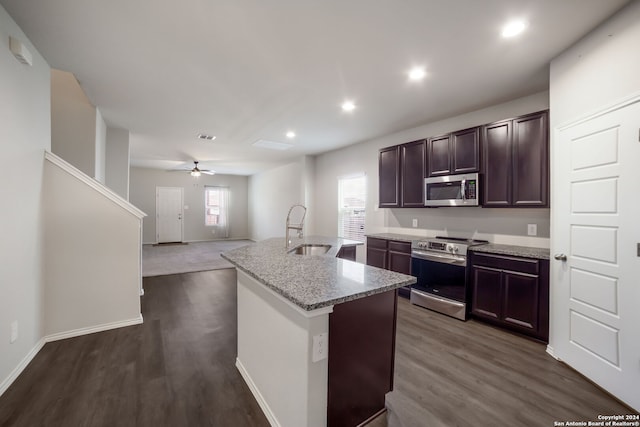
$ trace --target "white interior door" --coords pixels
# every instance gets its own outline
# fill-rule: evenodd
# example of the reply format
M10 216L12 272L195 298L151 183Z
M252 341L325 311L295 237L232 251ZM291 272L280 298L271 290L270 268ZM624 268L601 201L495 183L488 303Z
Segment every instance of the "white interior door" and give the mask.
M551 262L552 302L552 340L555 355L635 409L640 410L640 290L640 169L640 99L635 102L558 130L555 135L553 166L554 171L552 217L553 224L552 251L556 256Z
M156 192L156 219L157 243L182 242L183 238L183 188L177 187L157 187Z

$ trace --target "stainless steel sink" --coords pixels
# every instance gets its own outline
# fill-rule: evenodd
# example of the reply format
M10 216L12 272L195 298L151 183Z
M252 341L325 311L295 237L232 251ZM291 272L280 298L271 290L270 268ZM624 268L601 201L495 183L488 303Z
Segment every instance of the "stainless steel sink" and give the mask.
M303 255L322 255L328 252L332 245L318 244L305 244L298 246L289 252L290 254Z

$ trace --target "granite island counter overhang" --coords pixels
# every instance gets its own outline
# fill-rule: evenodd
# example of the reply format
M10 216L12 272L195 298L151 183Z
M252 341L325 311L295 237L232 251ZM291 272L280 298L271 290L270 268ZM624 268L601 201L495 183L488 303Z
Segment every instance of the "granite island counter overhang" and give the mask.
M392 389L397 297L396 289L416 282L414 277L336 258L342 246L357 245L362 243L339 238L307 237L294 240L287 250L283 238L269 239L224 253L223 257L236 266L238 273L238 353L236 365L272 425L293 426L357 425L384 409L384 394ZM323 244L332 246L325 255L297 255L289 252L301 244Z

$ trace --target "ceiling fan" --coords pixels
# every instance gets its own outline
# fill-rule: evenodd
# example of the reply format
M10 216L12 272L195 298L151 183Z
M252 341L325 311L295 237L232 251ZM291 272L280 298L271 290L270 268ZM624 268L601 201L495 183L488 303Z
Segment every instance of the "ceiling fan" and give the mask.
M200 174L210 175L214 175L216 171L205 169L200 169L198 166L199 162L198 161L194 161L194 167L191 169L186 168L184 169L174 169L170 171L183 171L190 172L191 176L198 177L202 175Z
M202 174L210 175L214 175L216 171L205 169L199 169L198 166L199 161L194 161L194 167L195 168L191 169L190 174L195 177L199 177Z

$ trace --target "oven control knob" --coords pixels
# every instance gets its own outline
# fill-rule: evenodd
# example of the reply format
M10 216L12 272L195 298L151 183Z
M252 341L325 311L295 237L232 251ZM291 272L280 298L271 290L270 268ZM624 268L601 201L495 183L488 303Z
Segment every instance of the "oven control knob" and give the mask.
M457 254L459 251L459 247L457 246L453 246L451 247L451 251L453 254Z

